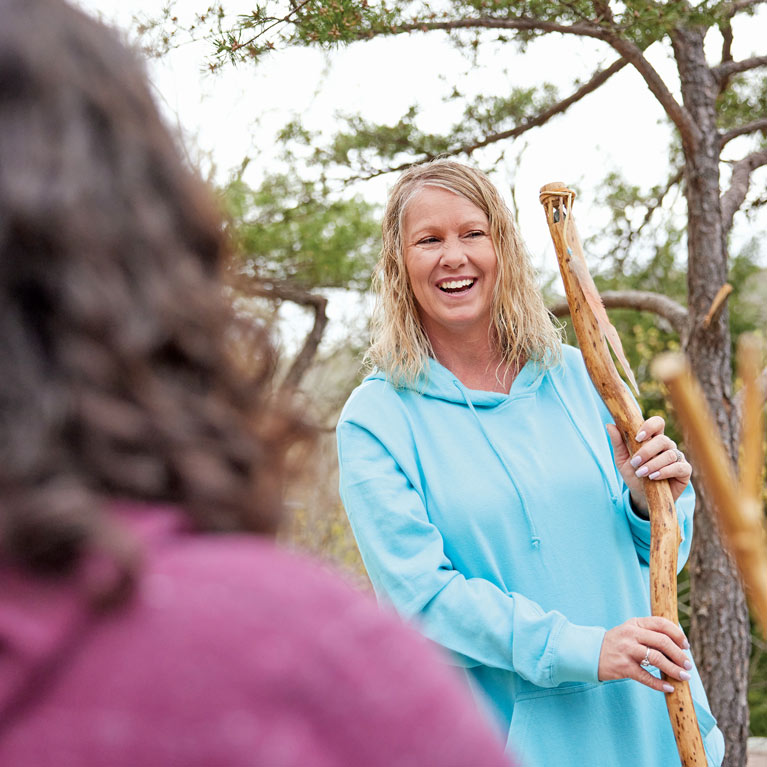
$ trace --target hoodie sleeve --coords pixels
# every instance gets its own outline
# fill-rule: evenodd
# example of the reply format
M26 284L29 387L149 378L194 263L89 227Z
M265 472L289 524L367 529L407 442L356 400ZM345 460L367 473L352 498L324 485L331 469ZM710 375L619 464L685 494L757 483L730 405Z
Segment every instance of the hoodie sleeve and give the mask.
M553 687L565 682L597 682L598 662L605 628L575 625L556 611L545 612L538 604L520 594L505 592L483 578L467 578L455 568L445 554L441 533L429 520L419 488L420 483L414 454L411 462L408 449L397 451L366 426L343 416L337 430L339 454L341 496L375 591L407 619L414 620L425 635L452 652L454 661L463 666L483 665L514 671L539 687ZM398 416L387 412L387 433Z

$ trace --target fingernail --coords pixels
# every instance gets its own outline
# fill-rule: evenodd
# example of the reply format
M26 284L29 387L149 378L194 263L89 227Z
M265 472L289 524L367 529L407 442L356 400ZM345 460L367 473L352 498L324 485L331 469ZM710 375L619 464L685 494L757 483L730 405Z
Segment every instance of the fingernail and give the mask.
M659 470L649 475L649 479L653 480L658 478L660 474Z
M669 684L664 684L663 687L663 691L669 693L674 692L674 687Z
M686 671L681 671L679 675L679 678L684 681L688 681L691 679L691 675Z
M636 477L642 477L648 474L648 468L646 467L642 467L635 472Z
M635 468L637 468L642 462L642 458L641 456L637 454L630 461L631 466Z
M635 439L639 442L643 441L646 437L647 436L645 431L643 430L636 435Z
M691 661L687 660L685 660L684 664L684 668L688 670L691 670L693 667L693 665Z
M685 638L682 647L683 645L683 649L690 649L690 645L689 641ZM692 667L691 665L690 668Z

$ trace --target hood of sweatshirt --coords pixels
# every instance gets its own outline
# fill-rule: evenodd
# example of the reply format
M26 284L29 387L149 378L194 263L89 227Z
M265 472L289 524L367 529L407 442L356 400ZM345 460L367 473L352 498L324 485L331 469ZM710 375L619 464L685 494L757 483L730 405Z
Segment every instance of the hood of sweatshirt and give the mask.
M421 374L414 384L403 386L427 397L478 408L493 408L507 403L509 399L534 393L541 385L546 371L541 364L531 361L526 363L515 378L508 393L469 389L448 369L431 357L427 362L426 370ZM365 380L388 380L385 373L375 370Z
M75 574L66 577L46 578L34 576L8 565L0 565L0 724L6 727L19 709L48 683L61 663L65 663L95 618L92 595L95 584L101 583L114 572L113 566L103 557L92 556L85 559ZM118 525L141 546L153 545L188 526L182 515L175 509L126 504L114 504L111 510Z

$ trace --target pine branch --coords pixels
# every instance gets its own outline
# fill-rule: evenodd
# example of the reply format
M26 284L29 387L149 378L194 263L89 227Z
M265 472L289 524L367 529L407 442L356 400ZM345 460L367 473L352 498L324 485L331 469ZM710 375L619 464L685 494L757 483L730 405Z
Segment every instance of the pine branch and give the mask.
M645 215L641 224L637 227L636 234L639 234L642 230L650 221L654 212L661 207L665 198L674 186L680 183L684 176L684 168L679 168L668 180L657 196L655 202L648 205Z
M721 148L730 141L737 137L761 130L767 131L767 118L761 118L734 129L732 129L722 134L720 138L720 148Z
M590 37L606 41L606 30L598 25L588 22L582 22L574 24L564 24L532 18L503 19L484 16L470 18L441 21L426 21L395 25L390 31L382 32L382 34L391 33L395 34L434 30L451 31L463 29L506 29L526 31L553 32ZM367 38L370 33L364 33Z
M653 313L667 320L674 330L684 339L687 332L689 315L686 308L672 299L665 295L647 291L629 290L618 290L614 291L604 291L600 295L605 307L609 309L620 308L631 309ZM561 317L569 314L569 308L566 301L561 301L549 307L549 311L556 317Z
M237 44L237 49L250 47L260 38L277 26L281 24L293 23L292 18L299 13L301 9L313 0L302 0L302 2L297 3L291 3L291 10L283 17L274 17L266 20L273 22L267 25L251 38Z
M729 19L720 25L720 31L723 38L721 60L724 63L733 61L732 53L733 33Z
M515 138L535 127L539 127L547 122L553 117L566 111L572 104L576 103L605 83L608 79L625 67L629 63L623 59L618 59L608 67L595 73L590 80L580 87L568 97L551 106L536 116L528 119L515 128L493 134L473 144L465 145L457 149L454 153L471 153L477 149L507 138Z
M721 207L723 230L726 235L732 228L734 215L744 202L749 188L751 175L755 169L767 165L767 148L752 153L734 164L729 189L721 196Z
M609 4L609 0L594 0L594 6L599 14L599 20L602 20L610 24L614 24L614 17Z
M767 56L757 56L737 61L725 61L712 69L714 76L721 82L735 74L761 67L767 65Z

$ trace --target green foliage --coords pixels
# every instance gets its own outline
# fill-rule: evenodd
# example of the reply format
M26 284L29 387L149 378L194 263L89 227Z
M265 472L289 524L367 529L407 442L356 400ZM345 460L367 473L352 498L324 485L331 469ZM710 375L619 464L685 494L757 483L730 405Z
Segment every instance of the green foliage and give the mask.
M723 130L735 128L759 117L763 117L767 112L767 75L757 76L753 73L745 73L732 78L729 87L721 93L717 101L718 127ZM762 131L762 136L767 135L767 131Z
M282 2L260 2L248 15L230 16L221 3L210 6L184 29L194 37L207 36L213 43L211 68L257 60L277 49L312 46L327 49L374 37L426 32L448 33L455 43L476 52L481 41L507 41L524 47L529 41L558 29L586 30L586 36L628 40L643 50L682 24L710 27L726 23L727 3L705 0L692 7L684 0L630 0L616 5L590 0L547 2L540 0L448 0L438 3L397 0L293 0L289 5ZM439 134L419 129L419 110L413 105L397 122L375 123L359 115L340 116L341 129L325 144L296 123L280 137L284 141L293 140L312 148L312 161L351 177L370 176L443 154L470 153L490 135L525 126L558 102L560 90L545 82L534 88L518 88L511 81L501 95L484 93L469 101L456 88L448 100L465 102L462 119ZM747 114L764 114L763 96L755 96L751 87L734 85L721 99L722 128L743 120ZM163 38L176 35L184 25L166 10ZM172 32L167 31L169 19L176 22ZM502 28L503 23L512 23L515 28Z
M350 0L307 0L293 3L288 11L282 3L271 3L257 4L249 14L239 16L225 29L221 27L212 31L216 57L219 63L226 61L233 63L257 59L278 47L318 45L327 48L383 33L391 33L399 17L397 7L389 9L384 3Z
M750 714L750 735L767 738L767 642L760 636L758 628L752 624L752 651L750 661L748 699Z
M496 133L530 119L552 106L558 99L558 89L553 84L545 83L536 88L517 88L510 85L507 94L502 96L481 94L471 103L466 106L461 124L470 126L477 139L491 133Z
M303 289L340 287L366 289L379 246L379 225L374 206L358 198L333 198L323 183L304 180L292 175L280 174L267 177L257 189L253 189L238 178L233 179L221 193L229 219L229 234L245 269L264 279L287 281Z
M417 114L417 107L411 107L404 117L394 125L376 124L366 120L360 116L348 116L342 119L344 127L335 136L327 149L323 152L318 152L316 156L323 163L341 165L351 164L365 174L375 173L380 165L380 158L385 158L391 161L418 156L432 157L451 149L450 138L422 132L417 127L414 121Z
M748 691L748 699L750 714L750 735L763 737L767 736L767 653L764 652L764 648L759 648L755 645L751 665L751 680Z

